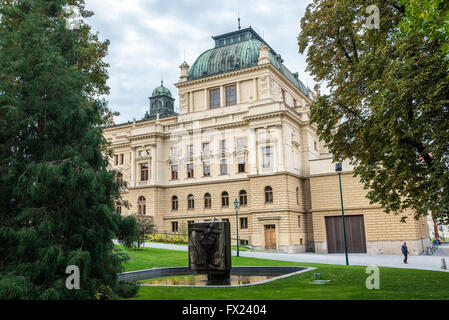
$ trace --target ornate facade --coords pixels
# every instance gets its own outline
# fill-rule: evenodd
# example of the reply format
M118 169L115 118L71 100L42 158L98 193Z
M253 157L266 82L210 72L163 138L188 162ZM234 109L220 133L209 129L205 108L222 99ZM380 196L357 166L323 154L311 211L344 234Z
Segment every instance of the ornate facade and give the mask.
M254 30L248 28L214 37L215 47L201 54L190 68L185 61L180 67L180 78L177 84L180 111L175 114L170 91L162 85L156 88L150 100L150 109L142 120L105 128L104 135L112 145L115 155L111 160L111 168L120 172L120 178L127 182L122 195L131 205L130 210L118 205L121 214L153 215L158 232L186 232L188 223L214 219L229 219L232 237L236 237L235 199L240 205L238 218L240 242L259 249L275 249L290 252L341 252L341 246L338 228L341 215L338 179L327 151L318 138L316 126L309 121L310 108L315 95L301 83L297 73L292 73L282 64L283 60ZM408 224L400 224L398 216L386 215L379 207L369 204L361 184L352 175L352 168L344 162L342 178L345 212L348 216L351 249L355 252L382 253L400 253L400 241L407 240L412 253L420 253L428 235L425 221L409 219Z

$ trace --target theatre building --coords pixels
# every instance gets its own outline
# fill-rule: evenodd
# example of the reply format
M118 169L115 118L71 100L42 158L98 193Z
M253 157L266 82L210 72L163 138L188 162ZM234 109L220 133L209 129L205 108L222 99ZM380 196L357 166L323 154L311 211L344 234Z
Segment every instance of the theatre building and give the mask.
M162 84L152 92L147 113L139 120L104 128L104 135L115 151L109 167L118 172L117 179L125 185L122 189L122 198L131 205L129 209L117 202L117 209L122 215L135 214L152 216L158 232L182 232L188 223L216 219L230 221L232 237L236 238L236 216L234 201L239 201L238 223L240 243L255 248L299 252L310 251L328 253L343 252L343 244L339 180L331 156L319 140L316 126L310 122L310 106L315 94L303 85L297 73L293 73L284 66L282 57L250 27L214 37L215 46L201 54L191 66L184 62L180 65L180 77L176 84L179 107L175 113L173 94ZM406 240L411 254L419 254L427 244L428 231L425 219L417 220L410 217L406 223L400 223L400 216L386 213L377 205L370 205L361 183L354 177L350 165L343 162L342 187L349 252L380 254L400 254L401 241Z

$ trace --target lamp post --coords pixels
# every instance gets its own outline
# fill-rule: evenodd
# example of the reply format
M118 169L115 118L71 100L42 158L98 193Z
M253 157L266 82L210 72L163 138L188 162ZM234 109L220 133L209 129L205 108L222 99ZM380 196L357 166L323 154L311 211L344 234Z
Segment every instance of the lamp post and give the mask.
M342 163L336 163L336 169L335 169L339 176L340 195L341 201L342 221L343 233L344 241L345 257L346 261L346 265L349 265L348 258L347 244L346 235L345 223L344 210L343 203L342 190L341 179Z
M236 197L235 201L234 199L234 204L236 212L236 229L237 245L237 257L239 257L239 245L238 228L238 214L239 202Z

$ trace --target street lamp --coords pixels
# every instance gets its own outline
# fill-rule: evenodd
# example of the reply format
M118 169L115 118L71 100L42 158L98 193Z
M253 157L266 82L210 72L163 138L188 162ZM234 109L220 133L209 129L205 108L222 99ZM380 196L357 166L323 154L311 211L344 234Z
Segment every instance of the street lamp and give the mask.
M237 257L239 257L239 246L238 229L238 214L239 202L236 197L235 201L234 199L234 204L236 212L236 229L237 245Z
M345 223L344 212L343 203L342 190L341 179L342 163L336 163L336 167L335 169L339 176L340 194L341 201L342 221L343 233L344 241L345 255L346 261L346 265L349 265L348 258L347 245L346 234Z

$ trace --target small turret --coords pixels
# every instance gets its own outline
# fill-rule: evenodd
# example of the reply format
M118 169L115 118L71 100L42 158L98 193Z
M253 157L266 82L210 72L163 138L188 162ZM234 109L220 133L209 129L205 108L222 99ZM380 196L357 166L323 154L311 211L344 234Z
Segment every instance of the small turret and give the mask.
M180 76L180 82L188 81L187 80L187 79L189 75L189 65L184 61L179 68L180 68L181 71Z

